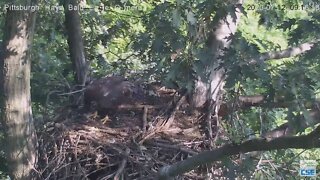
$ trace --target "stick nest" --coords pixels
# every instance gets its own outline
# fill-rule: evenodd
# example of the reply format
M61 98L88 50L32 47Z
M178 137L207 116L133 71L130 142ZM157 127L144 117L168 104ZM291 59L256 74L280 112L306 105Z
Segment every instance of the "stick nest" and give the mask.
M188 107L183 97L176 96L174 92L170 90L163 90L153 101L153 105L142 105L138 108L124 109L111 116L102 117L98 116L96 112L87 113L83 113L76 109L64 107L56 111L56 117L50 119L50 123L42 125L38 133L38 139L39 151L37 172L39 179L131 179L156 179L158 170L162 167L185 159L207 149L208 144L199 126L199 117L186 113ZM207 167L201 167L197 169L177 178L179 179L204 179L203 175L207 172Z

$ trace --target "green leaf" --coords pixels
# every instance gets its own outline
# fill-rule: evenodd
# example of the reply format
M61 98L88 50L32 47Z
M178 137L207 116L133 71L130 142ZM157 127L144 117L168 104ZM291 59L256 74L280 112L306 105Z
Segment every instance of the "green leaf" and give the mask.
M173 26L177 28L180 27L181 21L181 16L178 10L179 9L174 9L172 12L172 20L173 18L172 22Z
M190 23L188 24L195 25L197 21L195 17L195 14L191 11L186 10L185 12L187 17L187 21Z

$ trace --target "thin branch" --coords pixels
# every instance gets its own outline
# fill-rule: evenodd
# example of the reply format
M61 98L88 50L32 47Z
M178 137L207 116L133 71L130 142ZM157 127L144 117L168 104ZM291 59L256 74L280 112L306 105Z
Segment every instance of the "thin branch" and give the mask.
M222 105L219 111L219 116L226 116L234 111L248 109L246 108L254 107L277 108L287 108L296 104L292 101L285 101L281 99L276 99L272 102L268 102L266 96L262 95L255 95L251 96L240 96L236 99L238 104L233 108L230 107L230 103L234 104L234 102L231 102L223 104ZM319 107L320 101L318 98L316 101L312 102L313 101L304 102L304 107L308 109L308 111L310 118L307 122L303 116L299 117L300 127L301 128L299 132L303 130L308 127L314 126L315 124L320 123L320 111ZM272 139L284 136L291 136L297 133L295 129L291 124L287 122L272 130L262 134L262 137Z
M251 59L249 62L249 64L253 64L251 65L257 64L260 62L265 62L263 61L271 60L287 58L296 56L302 54L311 49L320 41L320 39L317 39L317 40L310 42L304 43L296 47L291 47L287 49L280 51L275 51L264 53L257 59Z
M121 175L123 172L127 163L127 157L128 157L130 153L130 149L128 148L126 148L125 154L124 158L119 167L119 168L116 173L114 177L114 180L119 180L121 176Z
M74 91L73 91L66 93L56 94L59 96L70 95L75 94L80 92L84 92L82 91L86 90L86 88L82 88L82 89Z
M227 102L222 104L220 109L218 113L222 117L227 115L231 112L234 111L241 110L253 107L257 107L276 108L286 108L296 104L292 101L286 101L285 99L281 98L277 98L270 102L267 100L267 96L263 95L252 95L250 96L241 96L237 97L235 102L234 101ZM318 107L320 104L320 99L316 99L315 102L309 101L304 102L304 105L307 109L320 110ZM235 104L236 101L236 106L232 108L231 105Z
M197 152L190 149L183 147L178 146L180 145L173 145L161 143L159 142L147 141L146 143L151 145L153 146L166 148L171 149L177 150L191 155L195 155L199 154Z

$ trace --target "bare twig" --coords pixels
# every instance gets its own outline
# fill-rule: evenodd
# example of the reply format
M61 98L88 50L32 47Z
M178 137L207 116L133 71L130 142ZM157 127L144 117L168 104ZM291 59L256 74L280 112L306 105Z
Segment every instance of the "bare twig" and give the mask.
M186 99L185 95L183 95L176 104L170 114L168 118L166 119L160 119L160 120L156 122L156 124L154 128L150 128L143 136L141 142L140 140L139 144L142 144L144 141L152 136L157 133L160 132L164 131L170 127L174 120L176 112L178 111L181 105L185 100Z
M145 133L146 132L147 122L148 107L146 106L144 106L143 114L142 121L142 132Z
M75 94L81 92L82 92L87 88L82 88L82 89L74 91L73 91L66 93L56 94L59 96L70 95Z
M182 147L176 145L172 145L156 142L149 142L149 141L145 143L155 146L166 148L177 150L178 150L185 153L193 155L197 155L198 153L190 149Z
M122 173L123 172L127 162L127 157L128 157L130 153L130 149L128 148L126 148L125 155L123 161L122 161L120 166L117 171L114 177L114 180L119 180Z

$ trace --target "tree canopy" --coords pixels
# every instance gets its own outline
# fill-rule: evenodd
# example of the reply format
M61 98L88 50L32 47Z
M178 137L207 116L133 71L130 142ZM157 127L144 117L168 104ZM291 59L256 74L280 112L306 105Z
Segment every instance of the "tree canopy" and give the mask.
M204 133L202 141L211 141L200 147L201 151L208 151L212 153L222 153L223 158L213 156L211 161L218 161L216 165L204 164L200 167L203 176L204 172L214 174L216 169L221 168L219 177L235 178L280 179L290 179L299 174L299 160L316 160L319 165L319 139L320 105L319 101L320 95L320 36L320 3L313 1L299 1L279 0L265 1L251 0L241 1L231 0L227 1L195 0L120 0L88 0L79 2L79 12L85 59L87 66L88 81L106 76L117 75L147 84L158 83L166 88L179 93L179 97L186 98L185 103L175 99L176 95L172 95L173 105L181 105L180 112L184 112L183 118L190 117L200 119ZM68 40L69 34L63 3L63 1L53 0L49 1L39 1L31 54L31 96L33 115L39 132L46 128L48 122L58 119L59 114L66 119L77 116L59 112L67 106L79 106L76 86L81 86L75 79L75 71L70 56ZM200 80L206 85L206 92L212 92L203 95L207 103L197 110L204 116L195 116L189 108L184 109L183 104L189 104ZM146 129L137 143L142 153L146 148L144 143L151 135ZM6 171L7 164L1 160L3 156L0 148L0 171ZM168 113L167 125L181 116ZM0 26L5 27L4 11L0 11ZM154 171L159 171L163 166L171 165L168 160L165 164L156 164ZM169 102L163 103L164 96L154 104L171 106ZM120 153L132 158L126 148ZM6 7L10 2L0 2L0 7ZM263 151L253 156L250 151ZM186 160L188 156L181 156L181 160ZM189 154L186 150L180 147L182 152ZM5 138L0 132L0 141ZM0 30L0 38L5 33ZM307 144L311 140L317 144ZM172 164L178 161L173 157ZM178 111L175 107L167 109ZM295 144L296 140L305 142ZM215 82L219 76L219 85ZM213 98L216 87L217 95ZM191 150L198 149L192 145ZM222 73L215 77L214 73ZM153 129L154 133L161 132ZM188 179L187 175L181 177ZM79 112L71 108L73 112Z

